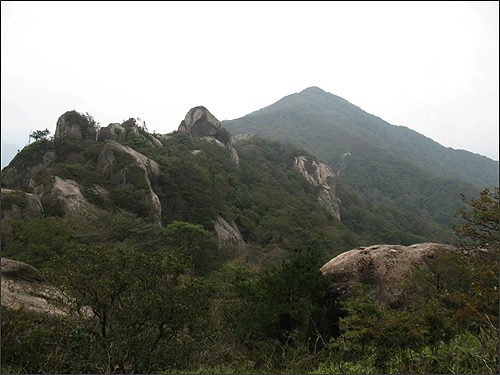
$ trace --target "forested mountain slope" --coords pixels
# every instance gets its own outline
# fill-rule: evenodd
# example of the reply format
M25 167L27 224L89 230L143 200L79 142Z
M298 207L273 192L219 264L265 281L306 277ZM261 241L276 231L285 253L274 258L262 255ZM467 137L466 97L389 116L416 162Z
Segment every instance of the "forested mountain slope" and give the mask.
M420 134L405 127L391 125L379 118L369 114L345 100L315 87L311 87L297 94L290 95L271 105L239 119L222 122L234 134L248 131L270 138L292 143L307 150L332 167L338 174L338 178L374 203L384 203L446 226L451 220L451 213L460 206L460 193L470 196L477 195L481 188L498 186L498 162L466 151L447 148Z
M287 96L275 103L241 118L223 122L224 126L234 134L250 131L265 137L290 142L304 148L332 166L341 164L341 155L346 152L352 152L352 147L356 144L363 148L363 141L376 145L403 159L410 161L417 166L434 174L444 177L451 177L472 183L480 187L491 187L499 185L499 163L483 156L466 151L447 148L428 138L406 127L392 125L373 115L367 113L344 99L315 87L311 87L299 93Z
M459 192L470 194L477 187L459 180L436 176L370 142L344 156L336 174L307 151L288 143L255 136L233 137L205 107L193 107L177 130L169 134L149 133L144 124L133 118L101 128L90 115L69 110L59 118L54 138L48 137L48 130L31 133L35 141L18 153L1 174L2 312L2 373L333 373L370 368L369 373L449 373L482 373L498 368L498 328L490 323L498 320L498 192L483 191L479 199L470 201L479 222L456 227L457 239L445 223L459 202ZM401 245L438 241L407 249L436 248L442 256L442 243L477 236L476 223L489 231L470 250L479 247L477 263L471 259L444 259L430 256L429 273L408 274L408 292L418 300L408 309L382 305L362 290L348 297L336 282L345 283L354 272L367 287L391 267L398 274ZM339 277L321 272L321 266L338 255L345 260L353 254L364 254ZM460 359L459 367L449 365L455 356L455 341L461 353L472 353ZM471 217L466 208L459 211L466 222ZM382 245L384 260L372 253ZM45 315L34 312L36 306L44 306ZM411 354L411 363L402 360ZM68 298L58 298L61 290Z
M428 214L418 210L401 210L389 201L371 202L369 193L360 188L358 193L343 182L335 182L332 186L342 198L340 210L341 221L331 215L318 201L320 188L308 182L295 166L297 157L304 155L309 161L305 168L312 168L314 157L307 152L292 145L258 137L229 144L229 136L223 127L211 141L179 131L167 135L151 134L133 119L101 129L97 138L94 118L70 111L59 118L57 134L53 139L42 138L23 149L2 172L2 187L28 193L39 198L44 217L66 217L69 213L90 207L100 213L95 214L103 220L110 213L120 216L123 210L143 221L166 227L175 222L183 222L199 225L216 236L214 226L232 223L256 258L256 262L263 262L265 257L276 260L286 258L289 251L296 247L305 247L315 241L322 249L325 259L356 246L382 242L400 243L406 245L424 241L447 242L451 237L451 230L434 213L454 210L455 199L448 200L440 212L437 208L431 191L425 193L429 208ZM3 209L2 216L21 194L2 195ZM346 173L357 168L355 160L346 162ZM467 186L456 186L458 192L467 192ZM112 225L125 225L126 217ZM114 231L123 232L123 228L115 227ZM115 235L102 235L108 239ZM396 193L394 200L401 199Z

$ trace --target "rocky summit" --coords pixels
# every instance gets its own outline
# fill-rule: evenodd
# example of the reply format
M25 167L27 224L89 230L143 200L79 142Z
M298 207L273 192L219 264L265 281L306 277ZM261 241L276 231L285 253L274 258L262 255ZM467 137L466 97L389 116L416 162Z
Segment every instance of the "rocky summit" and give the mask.
M215 136L220 132L221 128L221 122L214 117L205 107L201 106L197 106L189 110L184 119L179 126L179 131L184 131L188 133L194 137Z

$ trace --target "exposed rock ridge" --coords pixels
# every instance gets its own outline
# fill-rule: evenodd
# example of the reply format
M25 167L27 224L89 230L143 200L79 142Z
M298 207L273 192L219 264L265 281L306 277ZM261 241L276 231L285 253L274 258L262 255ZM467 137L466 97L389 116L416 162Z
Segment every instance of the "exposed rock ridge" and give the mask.
M127 176L130 166L135 166L140 168L143 172L142 176L149 192L147 196L155 211L155 221L159 226L161 223L161 204L157 194L153 191L149 176L149 172L156 174L160 173L160 168L158 163L151 159L127 146L122 145L110 139L106 140L99 156L97 166L110 181L119 184L128 183ZM115 156L114 151L131 156L132 162L125 165L121 166L115 161Z
M321 188L318 198L319 201L332 215L340 220L340 199L335 194L335 175L330 167L322 163L319 163L315 160L310 160L305 156L300 156L295 159L295 166L310 183Z

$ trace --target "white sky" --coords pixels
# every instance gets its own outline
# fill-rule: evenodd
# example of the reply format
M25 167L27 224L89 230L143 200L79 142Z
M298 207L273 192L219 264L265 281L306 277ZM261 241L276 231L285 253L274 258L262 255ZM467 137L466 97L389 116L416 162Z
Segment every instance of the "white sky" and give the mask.
M220 120L238 118L273 103L285 96L314 85L339 96L392 124L407 126L448 147L468 150L499 160L499 2L287 2L17 2L1 1L1 132L3 142L23 146L27 143L30 131L47 128L54 134L58 117L69 109L90 113L103 126L137 116L145 121L150 132L168 133L176 129L189 109L203 104Z

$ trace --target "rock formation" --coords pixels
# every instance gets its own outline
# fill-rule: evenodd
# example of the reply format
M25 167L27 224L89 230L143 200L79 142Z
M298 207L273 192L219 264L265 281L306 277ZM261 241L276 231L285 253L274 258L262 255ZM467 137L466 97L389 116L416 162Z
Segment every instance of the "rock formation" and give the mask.
M155 221L159 226L161 223L161 204L159 199L155 192L153 191L149 177L149 173L160 174L160 168L158 163L151 159L127 146L122 145L112 140L106 140L99 156L97 166L111 182L118 184L130 183L138 188L144 189L148 190L147 198L155 211Z
M206 108L202 106L198 106L193 108L189 110L184 119L181 123L178 130L186 132L194 137L215 136L221 131L221 122L214 117Z
M125 140L126 132L125 128L120 125L121 124L115 123L110 123L107 127L103 128L100 129L98 136L98 141L100 141L104 139L111 139L115 141L121 142Z
M59 117L56 127L55 138L60 137L64 133L70 134L77 140L87 139L92 140L96 139L97 130L95 124L89 123L89 119L77 112L73 110L74 111L68 111Z
M12 163L6 167L4 175L1 180L2 186L11 187L26 186L35 187L35 182L33 178L36 172L43 167L50 167L55 162L56 156L54 150L48 150L42 156L35 159L31 159L28 166L22 162Z
M214 143L227 149L236 165L239 166L239 158L236 151L231 144L231 138L225 128L221 126L221 122L217 119L203 106L198 106L189 110L184 119L179 126L178 131L187 132L190 136L202 139L208 142Z
M332 280L331 292L342 300L351 296L355 282L365 284L379 289L375 296L379 302L393 306L400 306L404 301L404 296L399 284L403 279L405 275L413 266L418 265L424 266L423 257L434 257L445 252L451 252L460 251L455 246L433 243L422 243L409 246L393 245L379 245L357 248L341 254L331 260L321 268L322 273Z
M1 258L1 306L2 310L7 308L14 309L18 309L23 306L26 310L38 313L48 313L54 315L68 315L67 298L60 290L49 283L40 272L33 267L25 263L4 258Z
M310 183L321 188L318 199L319 201L332 215L340 220L340 199L335 196L335 175L329 166L322 163L319 163L315 160L310 160L304 156L300 156L295 159L295 166Z
M20 191L3 188L1 190L1 218L11 218L17 220L25 220L26 222L30 222L36 219L43 218L43 208L40 200L36 195L27 193Z
M248 140L256 136L255 134L248 132L247 132L243 134L239 134L232 136L231 137L231 143L233 143L237 142L241 140Z
M57 176L54 176L55 181L54 182L51 194L55 196L60 200L61 206L65 212L74 212L79 211L87 207L89 204L82 194L80 190L80 185L72 180L68 180L61 178Z
M222 243L233 240L237 242L240 249L246 247L246 244L234 221L231 221L231 224L230 224L220 216L218 216L214 226L214 228L219 238L219 242Z

